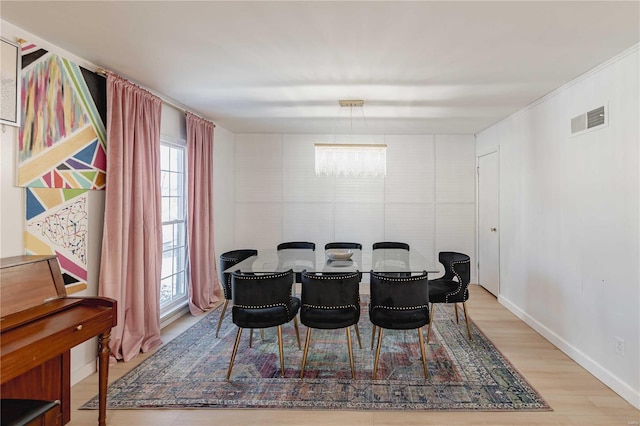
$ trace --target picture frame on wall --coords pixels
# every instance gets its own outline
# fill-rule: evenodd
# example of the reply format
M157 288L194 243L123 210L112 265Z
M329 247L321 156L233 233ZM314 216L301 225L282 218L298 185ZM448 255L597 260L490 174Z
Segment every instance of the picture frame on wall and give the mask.
M3 124L20 127L20 86L21 82L20 73L21 64L20 45L0 37L0 124Z

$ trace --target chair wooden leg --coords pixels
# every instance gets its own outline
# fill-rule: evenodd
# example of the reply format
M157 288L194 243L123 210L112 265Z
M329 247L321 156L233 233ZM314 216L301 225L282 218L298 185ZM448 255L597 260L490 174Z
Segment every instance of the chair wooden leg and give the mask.
M278 337L279 353L280 358L281 374L283 378L285 376L284 359L283 352L282 329L280 325L278 325L277 328Z
M260 329L260 336L262 341L264 341L264 329Z
M424 340L422 332L422 328L418 328L418 332L420 347L422 357L424 373L425 375L425 379L428 380L428 371L426 357L426 353L424 344Z
M361 339L360 336L359 329L357 324L354 324L354 326L358 342L360 350L361 349L362 349Z
M459 322L458 307L457 303L454 303L455 316L456 320L456 324L459 324Z
M353 379L355 379L355 373L353 355L352 345L350 328L346 327L347 338L348 348L350 363L352 378Z
M303 379L304 373L307 357L310 340L311 334L312 329L308 327L307 329L307 333L305 341L305 345L303 355L301 370L300 378Z
M299 327L297 317L294 317L294 325L296 333L298 347L300 351L301 347L301 343L299 331Z
M432 302L430 305L430 317L428 329L427 338L427 343L429 343L431 327L433 322L434 314L434 305Z
M472 336L470 328L469 320L468 316L468 312L466 309L466 302L463 302L463 308L465 316L466 324L467 329L468 333L469 340L472 340Z
M376 379L378 366L380 352L382 339L383 335L383 331L382 327L379 327L378 336L377 346L375 358L374 363L374 367L372 377L374 379Z
M250 329L249 345L250 349L252 347L253 333L253 328Z
M237 335L229 365L227 374L226 379L229 380L232 369L236 355L240 340L242 332L243 329L239 327L238 330Z
M219 331L224 318L225 314L228 304L229 300L227 299L226 298L222 308L222 309L218 324L216 330L216 332L215 337L218 338Z
M371 344L371 350L373 350L375 338L376 329L376 325L372 325L372 329Z

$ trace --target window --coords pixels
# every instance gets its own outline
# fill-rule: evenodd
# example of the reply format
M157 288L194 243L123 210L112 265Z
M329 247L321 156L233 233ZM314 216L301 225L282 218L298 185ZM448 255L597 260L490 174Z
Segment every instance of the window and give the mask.
M186 255L187 257L185 182L185 146L175 142L168 142L163 135L161 143L161 177L163 252L160 297L161 316L179 306L183 305L187 300Z

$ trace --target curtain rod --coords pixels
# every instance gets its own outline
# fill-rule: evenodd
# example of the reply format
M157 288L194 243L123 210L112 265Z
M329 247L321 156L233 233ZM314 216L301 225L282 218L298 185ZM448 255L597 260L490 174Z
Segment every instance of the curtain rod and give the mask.
M143 87L144 89L149 91L160 98L162 102L180 111L184 114L188 112L201 118L208 121L212 121L205 118L198 114L191 111L188 111L184 108L165 98L158 93L151 90ZM107 76L108 72L105 68L100 67L95 70L95 73L103 77ZM214 126L215 128L215 123Z

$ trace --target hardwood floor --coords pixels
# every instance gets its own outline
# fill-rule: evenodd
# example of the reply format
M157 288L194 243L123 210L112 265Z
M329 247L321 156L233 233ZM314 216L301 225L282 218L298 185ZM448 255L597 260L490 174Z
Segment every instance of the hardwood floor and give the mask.
M481 287L472 284L470 298L467 304L471 318L511 362L543 396L554 410L546 412L447 412L385 411L236 410L227 409L151 410L107 410L108 425L133 426L246 425L250 424L271 425L460 425L639 425L640 412L555 347L499 304L493 296ZM97 373L89 377L72 387L72 399L71 426L97 425L97 411L76 409L97 393ZM163 329L163 341L168 342L199 319L187 315ZM119 363L110 367L110 382L123 375L151 354L143 354L130 363Z

